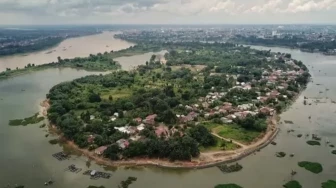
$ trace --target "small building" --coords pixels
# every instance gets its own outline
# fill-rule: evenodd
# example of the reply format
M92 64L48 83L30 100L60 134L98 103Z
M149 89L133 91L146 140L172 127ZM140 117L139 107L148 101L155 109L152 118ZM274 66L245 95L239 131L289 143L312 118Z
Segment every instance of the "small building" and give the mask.
M164 136L165 137L169 135L169 132L167 127L163 125L160 125L160 126L156 128L155 132L157 136L157 137L161 137Z
M151 125L154 125L155 123L155 119L157 116L157 114L151 114L153 115L148 115L144 121L144 123Z
M116 142L121 149L124 149L128 147L129 145L129 144L128 140L124 139L121 139Z
M102 146L100 147L95 150L95 154L100 155L102 155L107 148L107 146Z
M231 123L234 122L230 119L223 117L222 116L221 121L224 123Z
M145 129L145 124L141 124L137 126L137 130L139 131L143 131L141 130Z
M94 115L90 115L90 120L94 120L95 118L95 116Z
M132 120L139 124L142 122L142 119L139 117Z

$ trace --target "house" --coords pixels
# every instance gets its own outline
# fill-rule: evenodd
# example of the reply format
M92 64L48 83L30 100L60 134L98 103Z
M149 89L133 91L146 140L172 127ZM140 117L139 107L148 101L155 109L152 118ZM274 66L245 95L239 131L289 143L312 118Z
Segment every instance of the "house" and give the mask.
M95 150L95 154L100 155L102 155L107 148L107 146L102 146L100 147Z
M88 139L87 137L87 142L91 144L92 143L94 142L95 137L93 135L89 135Z
M141 130L145 129L145 124L141 124L137 126L137 130L139 131L143 131Z
M169 134L168 128L166 126L162 125L160 125L160 126L156 128L155 132L157 136L157 137L168 136Z
M128 140L124 139L121 139L116 142L120 148L124 149L128 147L129 145L129 144Z
M157 116L157 114L151 114L153 115L148 115L144 121L144 123L151 125L154 125L155 123L155 119Z
M130 133L127 129L127 127L114 127L114 129L118 130L120 132L129 134Z
M142 120L139 116L138 118L133 119L133 121L139 124L143 121Z
M274 109L267 107L263 107L258 111L261 113L267 115L273 115L275 111Z
M222 116L221 121L224 123L231 123L234 122L230 119L223 117Z

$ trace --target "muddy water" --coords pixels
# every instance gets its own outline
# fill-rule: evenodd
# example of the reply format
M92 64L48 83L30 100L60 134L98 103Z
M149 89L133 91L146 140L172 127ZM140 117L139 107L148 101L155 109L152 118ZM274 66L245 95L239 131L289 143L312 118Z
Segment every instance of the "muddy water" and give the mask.
M94 54L108 52L112 50L118 50L127 48L133 45L133 44L122 40L116 39L113 37L115 33L111 32L103 32L105 33L94 35L67 39L55 47L41 51L33 53L16 55L3 57L0 58L0 72L8 68L14 69L17 67L22 68L28 64L28 63L38 65L57 61L57 57L65 58L84 57L89 56L89 54Z
M30 116L38 110L38 105L50 88L57 83L90 74L84 71L79 71L72 69L51 69L10 79L0 82L0 122L0 145L1 149L0 162L0 186L17 183L36 188L44 187L43 183L51 177L56 181L52 187L61 188L77 187L84 188L90 185L103 185L110 188L117 187L120 182L130 176L134 176L139 179L129 187L136 188L210 188L221 183L235 183L247 188L280 188L286 182L291 179L290 173L292 169L299 173L293 178L297 180L306 188L320 188L321 182L331 179L336 179L336 156L330 153L332 149L323 144L327 138L336 145L336 133L335 120L336 104L331 103L330 99L336 100L336 84L336 57L331 57L280 48L271 48L275 51L288 52L295 58L303 61L311 70L314 83L310 83L307 88L289 110L281 115L282 120L291 120L295 124L280 124L281 131L276 140L277 146L271 145L259 152L240 161L244 168L241 172L229 174L222 174L216 167L202 170L178 171L154 168L132 169L127 170L123 168L113 169L111 180L91 180L86 176L63 171L68 165L73 164L84 169L105 170L92 162L89 167L86 163L86 158L74 156L69 161L59 162L50 156L63 149L57 145L52 146L47 141L53 138L45 138L45 129L41 129L37 126L17 127L8 127L8 120ZM319 162L323 165L324 171L317 175L313 174L298 167L296 162L304 160ZM297 138L296 134L316 133L322 137L322 146L310 146L306 144L307 138ZM303 95L311 99L317 97L324 103L303 106ZM144 63L139 56L129 57L124 61L118 60L121 64L125 62ZM282 150L288 154L295 153L294 157L276 158L275 153ZM287 133L287 129L294 129L295 133ZM312 115L311 121L307 118Z

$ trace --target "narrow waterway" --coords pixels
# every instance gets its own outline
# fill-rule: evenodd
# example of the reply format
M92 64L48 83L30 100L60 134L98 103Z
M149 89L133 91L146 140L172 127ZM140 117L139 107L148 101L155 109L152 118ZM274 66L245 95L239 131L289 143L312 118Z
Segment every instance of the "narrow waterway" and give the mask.
M61 146L48 144L51 137L45 138L46 128L39 128L37 124L24 127L9 127L7 122L11 119L27 117L38 111L40 102L44 99L46 94L52 86L63 81L71 80L92 73L70 69L50 69L5 80L0 82L0 145L1 149L0 162L0 187L10 184L22 184L28 187L40 188L44 187L43 183L52 177L55 181L54 188L68 188L72 187L85 188L89 185L103 185L107 187L117 187L120 182L129 176L133 176L139 179L129 187L134 188L211 188L220 183L235 183L247 188L281 188L283 184L291 179L290 173L292 169L299 173L293 178L297 180L306 188L320 188L321 183L329 179L336 179L336 156L331 154L332 149L324 144L327 137L334 144L336 144L336 133L335 120L336 104L331 103L331 99L336 101L336 85L332 83L336 82L336 57L301 52L297 50L292 50L281 48L263 48L277 51L291 53L293 58L303 61L310 69L314 82L309 84L307 88L289 110L281 115L282 120L291 120L295 124L280 124L281 131L276 140L277 146L271 145L257 153L240 161L244 168L239 173L225 174L221 173L217 168L212 168L200 170L179 171L156 168L126 169L122 168L116 169L111 169L112 177L108 180L91 180L86 176L63 171L68 165L73 164L86 170L87 169L104 170L104 168L93 163L88 164L85 157L73 156L69 161L59 162L50 155L62 150ZM297 167L297 162L304 160L318 162L323 165L324 171L316 175ZM149 53L144 56L136 56L118 59L125 69L130 69L133 65L143 63L153 54ZM297 138L297 134L307 134L316 133L322 137L322 146L310 146L306 144L307 138ZM303 106L303 96L310 98L320 98L321 103ZM275 153L280 151L296 154L293 158L288 157L280 158L275 157ZM287 129L294 129L294 133L287 133ZM307 118L311 115L311 121Z

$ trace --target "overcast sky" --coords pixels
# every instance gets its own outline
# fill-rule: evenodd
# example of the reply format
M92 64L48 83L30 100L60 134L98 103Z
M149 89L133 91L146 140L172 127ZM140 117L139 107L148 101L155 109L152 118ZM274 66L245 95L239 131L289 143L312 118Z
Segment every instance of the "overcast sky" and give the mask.
M336 24L336 0L0 0L0 24L87 24L244 24L301 23L328 24Z

